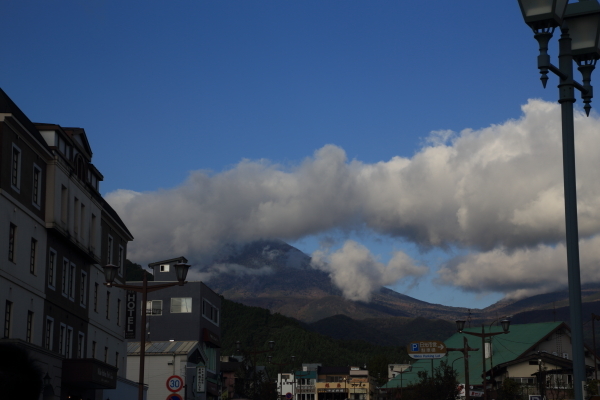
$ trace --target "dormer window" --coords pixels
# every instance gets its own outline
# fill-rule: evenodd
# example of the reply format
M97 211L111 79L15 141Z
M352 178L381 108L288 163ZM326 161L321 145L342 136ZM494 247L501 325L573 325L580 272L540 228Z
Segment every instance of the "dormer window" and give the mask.
M169 272L169 264L163 264L161 265L160 266L160 272Z

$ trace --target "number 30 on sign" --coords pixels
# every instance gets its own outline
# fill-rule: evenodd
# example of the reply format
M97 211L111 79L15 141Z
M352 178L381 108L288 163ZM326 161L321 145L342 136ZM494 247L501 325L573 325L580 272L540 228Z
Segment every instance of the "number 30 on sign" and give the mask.
M172 392L176 392L180 391L183 387L183 379L178 376L174 375L170 377L169 377L166 382L167 389Z

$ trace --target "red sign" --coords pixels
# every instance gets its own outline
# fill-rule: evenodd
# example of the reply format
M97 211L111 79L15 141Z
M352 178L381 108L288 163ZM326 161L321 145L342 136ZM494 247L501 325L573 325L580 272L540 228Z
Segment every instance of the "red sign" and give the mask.
M167 379L166 384L167 389L172 392L176 392L180 391L183 387L183 380L180 376L173 375Z

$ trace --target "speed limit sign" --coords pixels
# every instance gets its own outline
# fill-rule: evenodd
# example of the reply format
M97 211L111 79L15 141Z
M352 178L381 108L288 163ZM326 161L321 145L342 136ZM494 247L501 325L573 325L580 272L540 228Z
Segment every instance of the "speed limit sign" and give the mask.
M166 382L167 389L172 392L176 392L180 391L183 387L183 380L180 376L173 375L168 378Z

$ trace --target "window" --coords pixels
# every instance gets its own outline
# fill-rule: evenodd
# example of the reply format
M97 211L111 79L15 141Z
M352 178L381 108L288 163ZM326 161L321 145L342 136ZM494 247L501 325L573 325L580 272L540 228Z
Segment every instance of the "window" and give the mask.
M186 298L171 298L171 313L191 313L192 311L192 300L191 296Z
M94 340L92 343L92 358L96 358L96 344L97 344Z
M85 338L84 333L80 332L79 331L78 338L77 357L78 358L85 358Z
M162 315L162 300L149 300L151 301L147 301L146 310L146 312L148 316L153 315Z
M94 311L97 312L98 300L98 293L99 285L100 284L96 283L94 285Z
M85 205L82 203L80 207L80 228L79 233L80 231L80 237L83 238L85 230Z
M166 265L160 265L160 272L169 272L169 264L164 264Z
M115 367L118 368L119 366L119 352L116 352L115 355Z
M123 275L123 268L124 264L123 262L124 250L123 246L119 245L117 265L119 268L119 275Z
M74 200L74 223L73 227L75 235L76 237L79 232L80 216L80 206L79 201L77 197L75 197Z
M33 320L34 314L32 311L28 311L27 317L26 336L26 341L30 343L32 342L33 326Z
M5 311L4 332L4 338L9 338L10 336L11 331L12 311L12 307L13 303L12 302L7 300L5 304Z
M64 355L65 353L65 341L66 331L66 327L65 325L61 323L60 325L59 332L59 348L58 350L59 354Z
M80 301L80 305L83 307L87 306L86 305L87 290L86 292L87 285L87 274L85 271L81 271L80 290L80 295L79 293Z
M116 317L117 321L116 321L118 326L122 325L121 324L120 317L121 319L121 299L117 299L117 315Z
M67 223L68 219L68 192L67 188L63 185L61 185L61 220L63 223Z
M105 347L104 350L104 363L108 363L108 347Z
M69 263L68 259L64 258L63 257L62 276L62 292L63 296L67 297L68 293L68 279L69 267Z
M106 319L110 320L110 294L112 294L108 291L107 290L106 305Z
M11 179L11 184L12 188L18 192L20 191L21 167L21 151L17 146L13 144L12 151L12 156Z
M44 341L44 345L47 350L52 350L53 330L53 320L51 317L47 317L46 321L46 325Z
M67 358L72 358L72 349L73 329L70 327L68 327L66 332L66 336L65 357Z
M32 195L32 204L38 208L41 206L41 170L38 166L34 164L33 170Z
M30 257L30 273L34 275L35 275L36 270L37 248L37 241L35 238L31 238Z
M204 353L205 353L208 359L206 363L206 368L211 371L216 372L216 360L217 352L215 347L209 346L205 343L203 341L202 345L204 349Z
M107 243L108 247L107 252L107 264L112 264L113 246L113 240L112 236L108 235L108 239Z
M74 302L75 290L75 276L76 268L75 264L71 263L70 265L69 272L69 299Z
M91 219L90 238L90 245L91 249L95 249L96 245L96 224L97 226L96 216L92 213Z
M9 248L8 257L9 261L14 262L15 262L15 251L16 233L16 229L17 229L16 225L10 223L9 232Z
M219 326L219 309L211 304L210 302L205 299L203 299L202 307L202 311L203 317L209 320L215 324L215 325Z
M56 252L52 249L49 250L48 263L48 285L51 289L55 290L55 285L56 273L55 275L56 267Z

